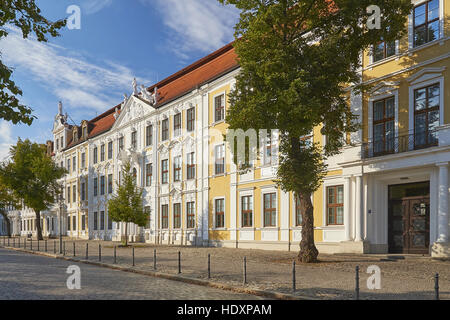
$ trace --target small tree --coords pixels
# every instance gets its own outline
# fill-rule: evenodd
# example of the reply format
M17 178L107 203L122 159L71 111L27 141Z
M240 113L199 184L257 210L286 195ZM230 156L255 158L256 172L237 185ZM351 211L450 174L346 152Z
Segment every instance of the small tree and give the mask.
M52 159L46 154L46 146L41 144L33 143L28 140L23 141L19 139L16 145L11 147L10 152L11 160L0 165L0 173L1 179L6 187L10 190L16 199L23 199L23 204L35 211L36 217L37 239L43 240L40 218L41 211L48 209L56 200L61 191L61 186L58 180L64 176L66 170L56 165Z
M35 3L35 0L2 0L0 3L0 40L8 35L8 29L4 26L14 26L20 28L23 38L28 38L30 33L35 35L38 41L43 42L47 42L47 35L54 37L59 36L59 29L66 25L66 20L60 20L53 23L41 15L41 11ZM17 87L11 77L13 71L0 60L0 119L11 121L15 124L20 123L31 124L35 117L31 115L32 111L30 108L20 103L17 97L22 95L21 89Z
M133 174L130 163L128 161L124 166L122 172L123 182L117 181L118 189L117 194L113 196L113 198L108 201L108 211L111 219L116 222L125 222L125 238L124 245L128 246L128 223L133 223L141 227L145 226L149 218L149 214L143 210L143 189L138 187L136 184L136 179Z

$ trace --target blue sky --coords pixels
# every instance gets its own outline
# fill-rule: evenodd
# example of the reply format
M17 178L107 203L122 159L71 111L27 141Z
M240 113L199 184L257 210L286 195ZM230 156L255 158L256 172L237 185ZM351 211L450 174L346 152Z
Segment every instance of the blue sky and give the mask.
M36 0L44 16L52 20L67 17L66 9L71 5L78 5L81 10L81 30L63 29L59 38L50 38L48 43L41 43L32 38L24 40L18 30L12 29L8 37L0 40L0 50L3 62L14 69L13 77L16 83L24 92L21 102L31 107L38 118L33 122L32 126L16 125L0 120L0 160L7 156L10 145L16 142L18 137L31 139L41 143L52 138L52 125L59 101L63 102L64 110L77 125L84 119L89 120L122 101L124 93L130 94L132 90L131 81L135 76L139 84L148 86L164 78L233 40L233 28L238 19L238 12L235 8L222 6L215 0Z

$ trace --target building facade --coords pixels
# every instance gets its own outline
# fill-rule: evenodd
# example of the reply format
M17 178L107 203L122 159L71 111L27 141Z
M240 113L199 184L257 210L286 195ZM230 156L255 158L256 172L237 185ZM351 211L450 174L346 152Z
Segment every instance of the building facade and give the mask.
M109 220L107 202L116 190L124 161L131 161L138 185L144 189L144 208L151 213L146 227L128 226L130 240L164 244L178 244L285 250L297 250L301 239L301 211L295 194L283 192L274 182L277 165L277 132L273 131L260 145L259 157L251 163L251 171L240 173L233 162L229 146L222 137L227 133L226 111L229 106L227 96L234 86L239 68L231 43L149 88L133 84L133 93L120 104L91 120L82 122L79 127L68 125L60 104L53 128L54 141L49 143L54 160L69 171L64 180L64 199L44 214L43 223L46 235L64 234L73 238L119 240L124 236L125 225ZM363 66L360 72L364 83L372 85L370 92L356 94L349 88L349 104L362 125L362 129L350 135L342 153L327 160L329 170L323 184L313 196L316 245L321 253L413 253L449 257L449 216L450 110L450 3L445 0L412 0L415 6L408 23L408 36L392 43L381 42L362 55ZM10 213L21 217L20 233L27 234L27 214ZM327 143L317 127L311 136L314 142Z

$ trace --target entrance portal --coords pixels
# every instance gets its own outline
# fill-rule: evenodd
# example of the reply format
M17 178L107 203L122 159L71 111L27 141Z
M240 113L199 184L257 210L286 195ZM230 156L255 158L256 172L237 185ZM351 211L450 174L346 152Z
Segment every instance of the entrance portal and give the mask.
M429 182L422 182L413 184L395 185L389 186L388 228L388 238L389 252L394 253L429 254L430 228L430 187Z

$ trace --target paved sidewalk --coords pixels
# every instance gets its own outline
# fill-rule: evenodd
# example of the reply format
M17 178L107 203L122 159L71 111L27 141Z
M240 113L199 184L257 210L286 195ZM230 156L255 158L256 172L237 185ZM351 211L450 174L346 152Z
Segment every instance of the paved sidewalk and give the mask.
M116 248L117 265L143 271L153 271L153 257L155 248L157 255L157 272L176 276L178 272L178 252L181 251L181 268L182 276L235 286L239 288L262 290L318 299L354 299L355 291L355 267L360 266L360 299L420 299L429 300L434 299L434 275L439 272L440 299L450 299L450 261L433 260L429 257L413 255L319 255L320 263L314 264L296 264L296 292L292 293L292 264L298 252L274 251L176 246L157 246L149 244L132 244L135 249L135 267L132 266L132 248ZM101 245L102 263L113 264L114 246L119 243L100 241L89 241L89 261L99 261L97 246ZM73 243L75 243L75 259L84 260L87 241L74 241L65 239L66 257L73 258ZM381 290L369 290L366 284L369 276L366 272L369 265L377 265L381 270ZM58 253L59 247L59 240L48 240L47 251L52 254L55 246ZM245 256L247 263L247 284L243 285L243 262ZM209 280L207 271L208 253L211 258L211 277ZM44 251L44 242L40 241L39 251ZM33 241L33 250L37 252L37 241ZM30 249L30 241L27 241L27 249ZM23 238L20 245L23 249ZM386 259L390 257L401 259ZM14 245L10 239L10 246Z

